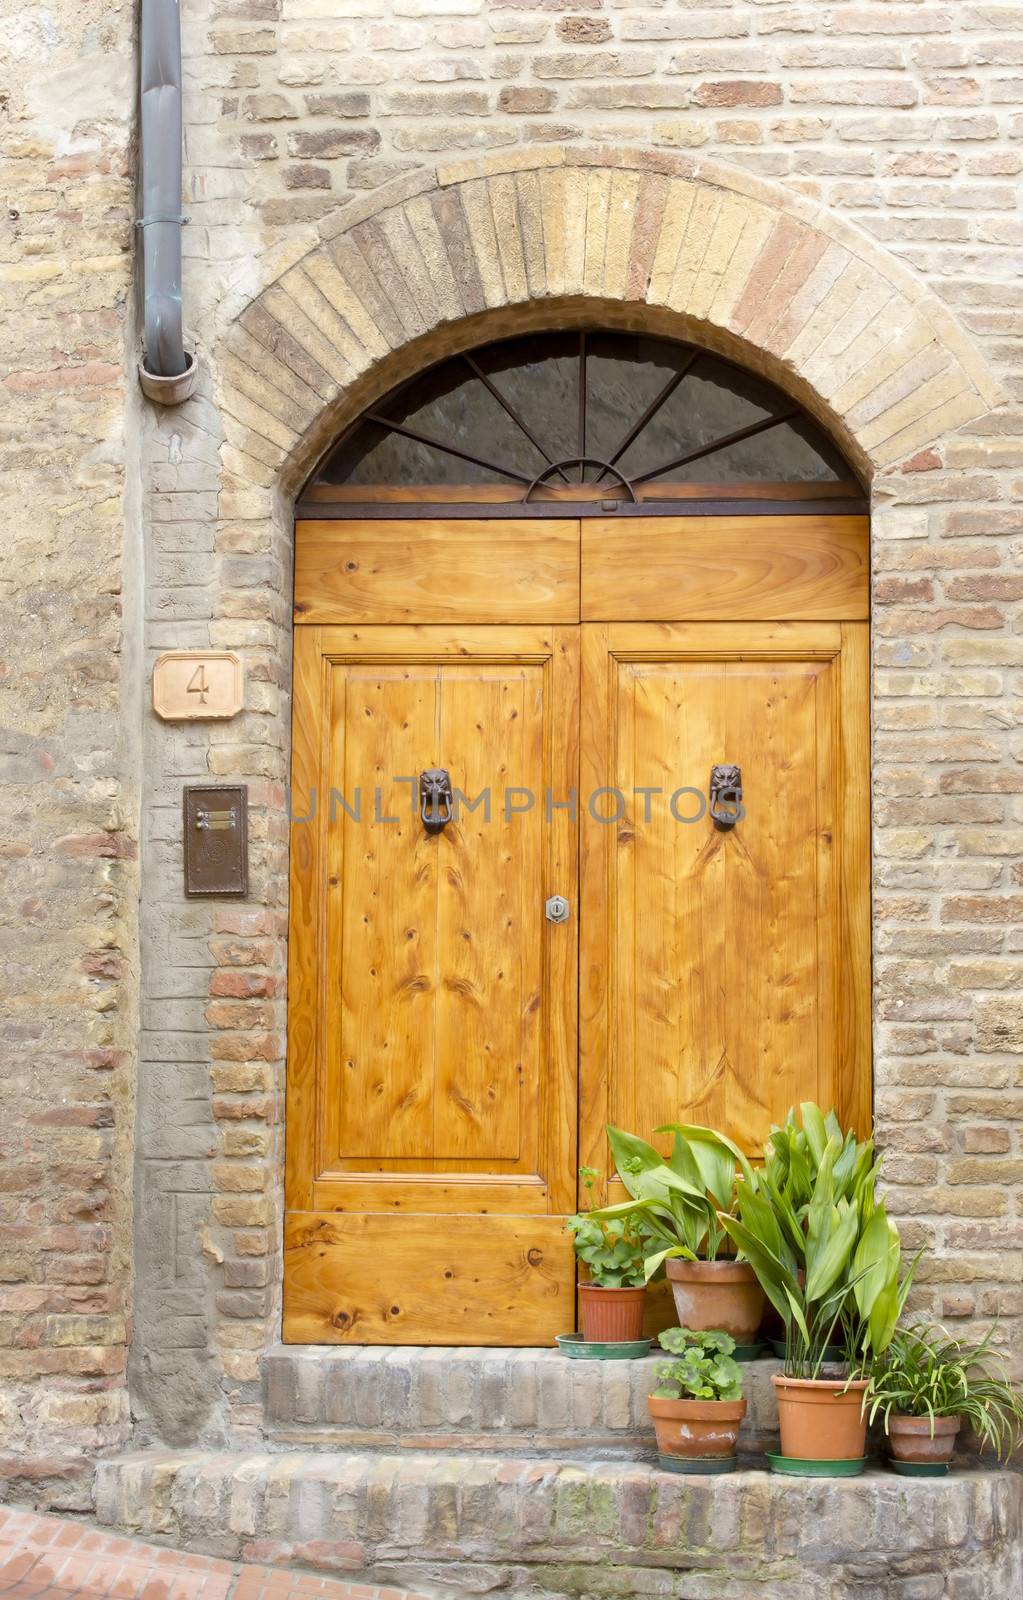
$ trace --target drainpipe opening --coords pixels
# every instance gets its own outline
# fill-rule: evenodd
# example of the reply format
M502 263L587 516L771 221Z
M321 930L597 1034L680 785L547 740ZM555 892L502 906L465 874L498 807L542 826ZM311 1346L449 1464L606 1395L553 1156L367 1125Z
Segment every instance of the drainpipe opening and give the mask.
M140 357L138 370L140 385L147 398L161 405L176 405L189 398L195 389L198 376L198 364L194 354L186 351L184 355L187 364L183 373L170 376L153 373L147 369L145 354Z

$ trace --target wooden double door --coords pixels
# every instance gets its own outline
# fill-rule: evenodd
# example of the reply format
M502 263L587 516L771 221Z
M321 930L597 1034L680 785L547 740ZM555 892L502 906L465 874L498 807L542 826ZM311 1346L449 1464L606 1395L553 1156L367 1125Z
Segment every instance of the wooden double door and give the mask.
M573 1257L563 1218L576 1208L579 1163L607 1171L606 1122L644 1133L679 1119L722 1127L754 1156L789 1105L810 1098L864 1127L870 1106L867 524L859 517L640 518L432 523L397 521L299 523L297 535L284 1335L293 1342L542 1345L575 1326ZM742 814L732 827L727 800L716 823L707 804L712 768L738 767ZM450 779L450 806L422 778L440 771Z

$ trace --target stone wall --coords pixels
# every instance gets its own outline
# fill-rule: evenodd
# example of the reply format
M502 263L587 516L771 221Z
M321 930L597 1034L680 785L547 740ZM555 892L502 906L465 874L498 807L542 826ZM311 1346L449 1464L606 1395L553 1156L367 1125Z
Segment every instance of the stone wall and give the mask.
M130 1313L131 1154L137 1020L137 739L139 694L137 465L126 448L136 409L131 377L132 7L114 2L100 13L65 2L47 9L5 6L0 104L2 361L0 458L5 512L0 614L0 855L3 859L0 1170L0 1475L18 1499L38 1493L55 1504L88 1504L89 1455L124 1441L129 1426L125 1363Z
M50 52L46 94L12 93L5 165L40 198L8 248L8 414L31 405L30 451L7 460L33 518L20 574L62 670L7 669L8 771L25 796L5 813L14 906L28 909L13 946L3 1019L28 1061L17 1116L4 1126L23 1185L8 1196L14 1281L4 1291L12 1351L11 1450L21 1451L50 1407L70 1453L116 1442L122 1410L95 1432L109 1374L75 1376L59 1364L112 1363L110 1329L60 1318L123 1315L130 1049L132 945L134 704L160 648L207 644L240 649L249 672L246 714L223 727L170 728L145 715L137 1264L141 1278L133 1373L140 1438L213 1442L260 1432L259 1357L278 1329L284 1022L290 560L288 500L336 425L449 338L470 342L561 315L641 316L761 366L832 423L874 482L877 1106L891 1200L910 1240L933 1243L917 1302L948 1319L1001 1317L999 1338L1022 1351L1023 772L1018 722L1023 475L1019 178L1023 167L1023 17L1018 6L920 3L631 5L597 0L186 0L186 311L203 369L199 394L177 412L146 411L140 448L145 544L120 473L138 409L127 356L129 17L115 9L89 30L75 12L18 13L12 83L26 85ZM180 786L207 775L251 784L253 896L244 907L184 902L180 874ZM124 535L145 561L144 621L116 616ZM747 262L774 314L734 325ZM711 197L691 223L678 187L705 178ZM35 643L15 606L6 624L26 659ZM115 1161L111 1198L92 1204ZM689 280L675 266L701 248Z

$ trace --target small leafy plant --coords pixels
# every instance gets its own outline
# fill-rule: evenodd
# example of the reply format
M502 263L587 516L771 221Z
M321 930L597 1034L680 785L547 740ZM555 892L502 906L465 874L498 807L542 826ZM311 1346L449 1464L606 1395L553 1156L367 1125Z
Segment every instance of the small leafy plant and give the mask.
M736 1342L727 1334L720 1331L700 1332L676 1327L664 1331L659 1335L661 1347L679 1359L659 1363L654 1370L655 1386L651 1392L654 1397L672 1400L736 1401L742 1398L743 1372L733 1357Z
M576 1257L588 1267L591 1282L594 1286L609 1288L642 1287L645 1282L645 1254L650 1248L649 1233L640 1221L626 1217L608 1219L590 1209L567 1219L566 1226L572 1235ZM593 1168L581 1167L580 1174L591 1201L594 1185L600 1174Z
M993 1329L978 1343L957 1339L942 1328L920 1323L896 1330L884 1355L873 1363L870 1420L881 1414L887 1429L892 1414L930 1419L932 1438L936 1417L960 1416L983 1443L993 1448L1000 1459L1017 1445L1023 1432L1023 1396L1006 1378L990 1348Z

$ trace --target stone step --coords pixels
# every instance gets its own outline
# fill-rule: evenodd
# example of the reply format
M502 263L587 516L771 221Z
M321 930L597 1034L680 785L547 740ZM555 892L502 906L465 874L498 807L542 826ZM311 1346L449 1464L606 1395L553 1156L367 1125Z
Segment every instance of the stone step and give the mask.
M582 1361L569 1359L555 1349L277 1346L264 1359L266 1433L276 1444L345 1449L500 1449L505 1452L603 1455L652 1450L653 1435L646 1405L654 1368L663 1355L632 1361ZM772 1358L743 1365L748 1409L739 1438L742 1453L772 1448L777 1436L777 1412L771 1378L782 1366Z
M684 1600L914 1600L982 1600L1023 1594L1023 1478L1010 1471L962 1471L944 1479L903 1479L878 1466L854 1479L798 1479L752 1469L717 1477L679 1476L641 1462L522 1459L512 1455L423 1450L386 1454L309 1451L212 1455L207 1452L144 1452L99 1462L95 1490L97 1520L105 1525L232 1560L296 1564L444 1595L490 1593L541 1600L650 1596Z

